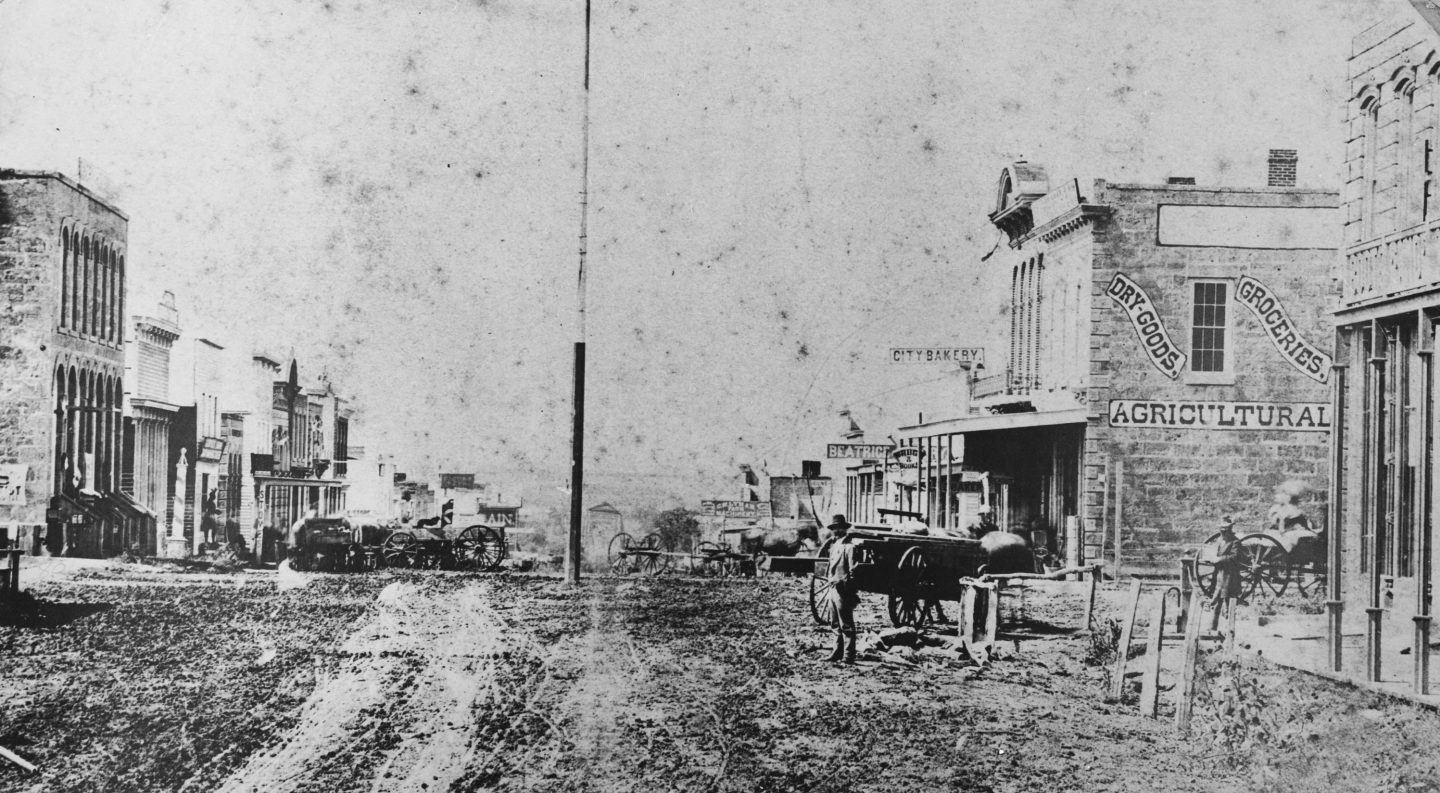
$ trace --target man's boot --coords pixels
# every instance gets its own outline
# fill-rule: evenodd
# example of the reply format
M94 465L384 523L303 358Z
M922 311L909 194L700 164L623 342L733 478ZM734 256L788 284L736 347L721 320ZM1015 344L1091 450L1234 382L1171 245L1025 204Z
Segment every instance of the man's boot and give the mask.
M830 662L837 662L842 660L844 648L844 637L843 633L837 631L834 650L826 660Z
M844 648L843 662L847 664L854 664L856 660L856 632L852 629L843 632Z

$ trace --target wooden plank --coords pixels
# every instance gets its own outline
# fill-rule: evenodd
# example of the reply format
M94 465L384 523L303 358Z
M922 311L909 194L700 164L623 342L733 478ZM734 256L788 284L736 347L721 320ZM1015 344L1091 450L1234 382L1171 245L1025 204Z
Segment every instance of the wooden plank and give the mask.
M1100 578L1100 566L1096 565L1091 567L1092 573L1090 583L1089 591L1082 630L1094 630L1094 609L1099 578Z
M1128 658L1128 650L1131 642L1141 594L1142 584L1141 579L1132 579L1129 606L1122 625L1122 632L1116 650L1116 658L1111 690L1111 700L1122 701L1125 671Z
M965 585L961 605L960 636L968 643L973 640L974 634L976 599L974 585Z
M1176 726L1183 733L1189 731L1193 702L1195 675L1201 624L1204 619L1198 618L1203 609L1201 590L1197 587L1192 592L1189 613L1193 618L1187 622L1183 648L1183 657L1180 674L1181 680L1176 708Z
M0 747L0 756L27 771L32 773L36 771L36 766L22 758L13 752L3 747Z
M1142 687L1140 701L1140 715L1149 718L1156 718L1158 702L1158 688L1162 649L1165 636L1164 627L1166 600L1165 593L1160 592L1150 612L1149 633L1147 634L1146 653L1142 676Z
M1001 587L995 584L990 591L987 599L986 634L985 641L992 646L996 643L998 636L999 610Z

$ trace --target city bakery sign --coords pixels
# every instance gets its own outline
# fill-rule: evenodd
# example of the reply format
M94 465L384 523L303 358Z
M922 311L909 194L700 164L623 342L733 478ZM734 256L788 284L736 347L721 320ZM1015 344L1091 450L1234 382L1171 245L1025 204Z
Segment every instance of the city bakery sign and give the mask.
M1330 404L1324 403L1218 402L1159 400L1110 400L1108 410L1109 426L1114 427L1232 430L1328 431L1330 427Z

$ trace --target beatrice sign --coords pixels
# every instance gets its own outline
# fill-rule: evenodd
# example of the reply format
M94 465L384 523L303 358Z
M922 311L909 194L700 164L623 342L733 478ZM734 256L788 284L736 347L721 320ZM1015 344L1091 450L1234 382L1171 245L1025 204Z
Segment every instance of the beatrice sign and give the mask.
M1253 313L1278 351L1297 369L1310 378L1322 384L1327 382L1332 358L1302 338L1275 293L1256 280L1247 275L1242 277L1237 285L1236 298Z
M1142 427L1221 430L1329 431L1330 427L1329 403L1210 402L1161 400L1110 400L1108 411L1110 427Z
M1124 310L1153 365L1172 380L1178 378L1188 358L1170 339L1154 303L1140 286L1122 273L1116 273L1106 290L1106 294Z
M893 447L885 444L827 444L827 459L885 459Z

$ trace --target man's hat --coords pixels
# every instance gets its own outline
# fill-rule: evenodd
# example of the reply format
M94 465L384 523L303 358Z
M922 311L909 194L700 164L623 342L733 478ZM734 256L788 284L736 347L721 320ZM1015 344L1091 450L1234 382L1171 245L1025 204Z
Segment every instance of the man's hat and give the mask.
M833 516L832 523L827 526L828 529L847 529L851 527L851 525L843 514L837 514Z
M1228 530L1233 531L1235 524L1232 518L1228 516L1221 517L1220 526L1221 530Z

